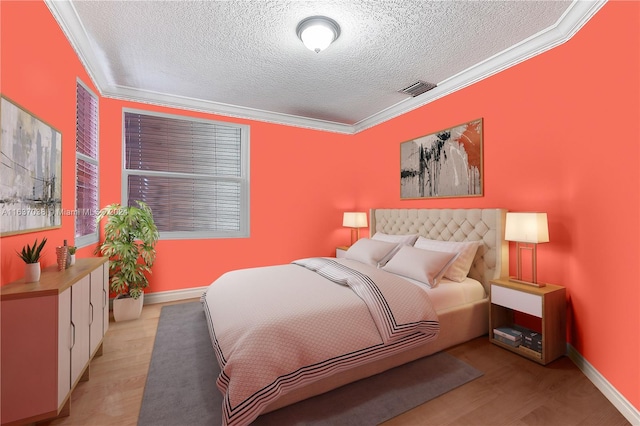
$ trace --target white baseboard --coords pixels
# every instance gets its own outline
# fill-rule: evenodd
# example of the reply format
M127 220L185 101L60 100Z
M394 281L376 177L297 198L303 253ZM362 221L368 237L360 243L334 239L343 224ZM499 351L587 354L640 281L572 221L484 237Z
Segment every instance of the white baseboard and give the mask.
M162 292L149 293L144 295L144 304L152 304L176 301L189 299L196 298L200 298L208 286L200 287L177 290L166 291Z
M618 410L632 425L640 425L640 411L636 408L605 379L572 345L567 344L567 355L574 363L585 375L603 394Z

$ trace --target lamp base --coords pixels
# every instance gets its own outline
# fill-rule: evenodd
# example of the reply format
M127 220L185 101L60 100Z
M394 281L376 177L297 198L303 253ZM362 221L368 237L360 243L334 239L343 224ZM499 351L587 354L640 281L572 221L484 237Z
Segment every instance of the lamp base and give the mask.
M351 231L351 245L354 245L359 239L359 228L352 228Z
M537 283L521 280L518 279L513 277L509 277L509 281L512 282L528 285L536 287L544 287L547 285L544 283Z

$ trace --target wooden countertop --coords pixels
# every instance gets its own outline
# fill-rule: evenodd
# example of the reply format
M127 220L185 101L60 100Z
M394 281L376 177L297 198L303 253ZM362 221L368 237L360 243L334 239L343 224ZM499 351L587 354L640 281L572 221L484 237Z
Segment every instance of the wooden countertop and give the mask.
M56 264L47 267L42 270L41 277L38 282L29 283L25 283L23 278L0 287L2 301L46 296L59 294L81 279L89 274L98 267L108 261L108 257L92 257L77 259L75 265L71 266L63 271L59 271Z

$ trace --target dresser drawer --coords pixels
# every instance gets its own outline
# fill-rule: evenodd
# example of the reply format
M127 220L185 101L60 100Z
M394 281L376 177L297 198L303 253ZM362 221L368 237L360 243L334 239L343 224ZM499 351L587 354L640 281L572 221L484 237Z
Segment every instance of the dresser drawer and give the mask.
M491 303L542 318L542 296L531 294L516 290L491 284Z

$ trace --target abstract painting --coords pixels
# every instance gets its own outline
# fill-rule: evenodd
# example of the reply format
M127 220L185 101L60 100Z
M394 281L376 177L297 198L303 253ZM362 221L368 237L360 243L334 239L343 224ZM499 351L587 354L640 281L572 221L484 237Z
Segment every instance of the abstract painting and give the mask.
M29 232L61 226L61 151L62 145L60 132L2 96L0 103L0 236Z
M400 189L401 199L407 199L443 197L483 196L483 171L482 166L483 120L481 118L401 143L400 148Z

